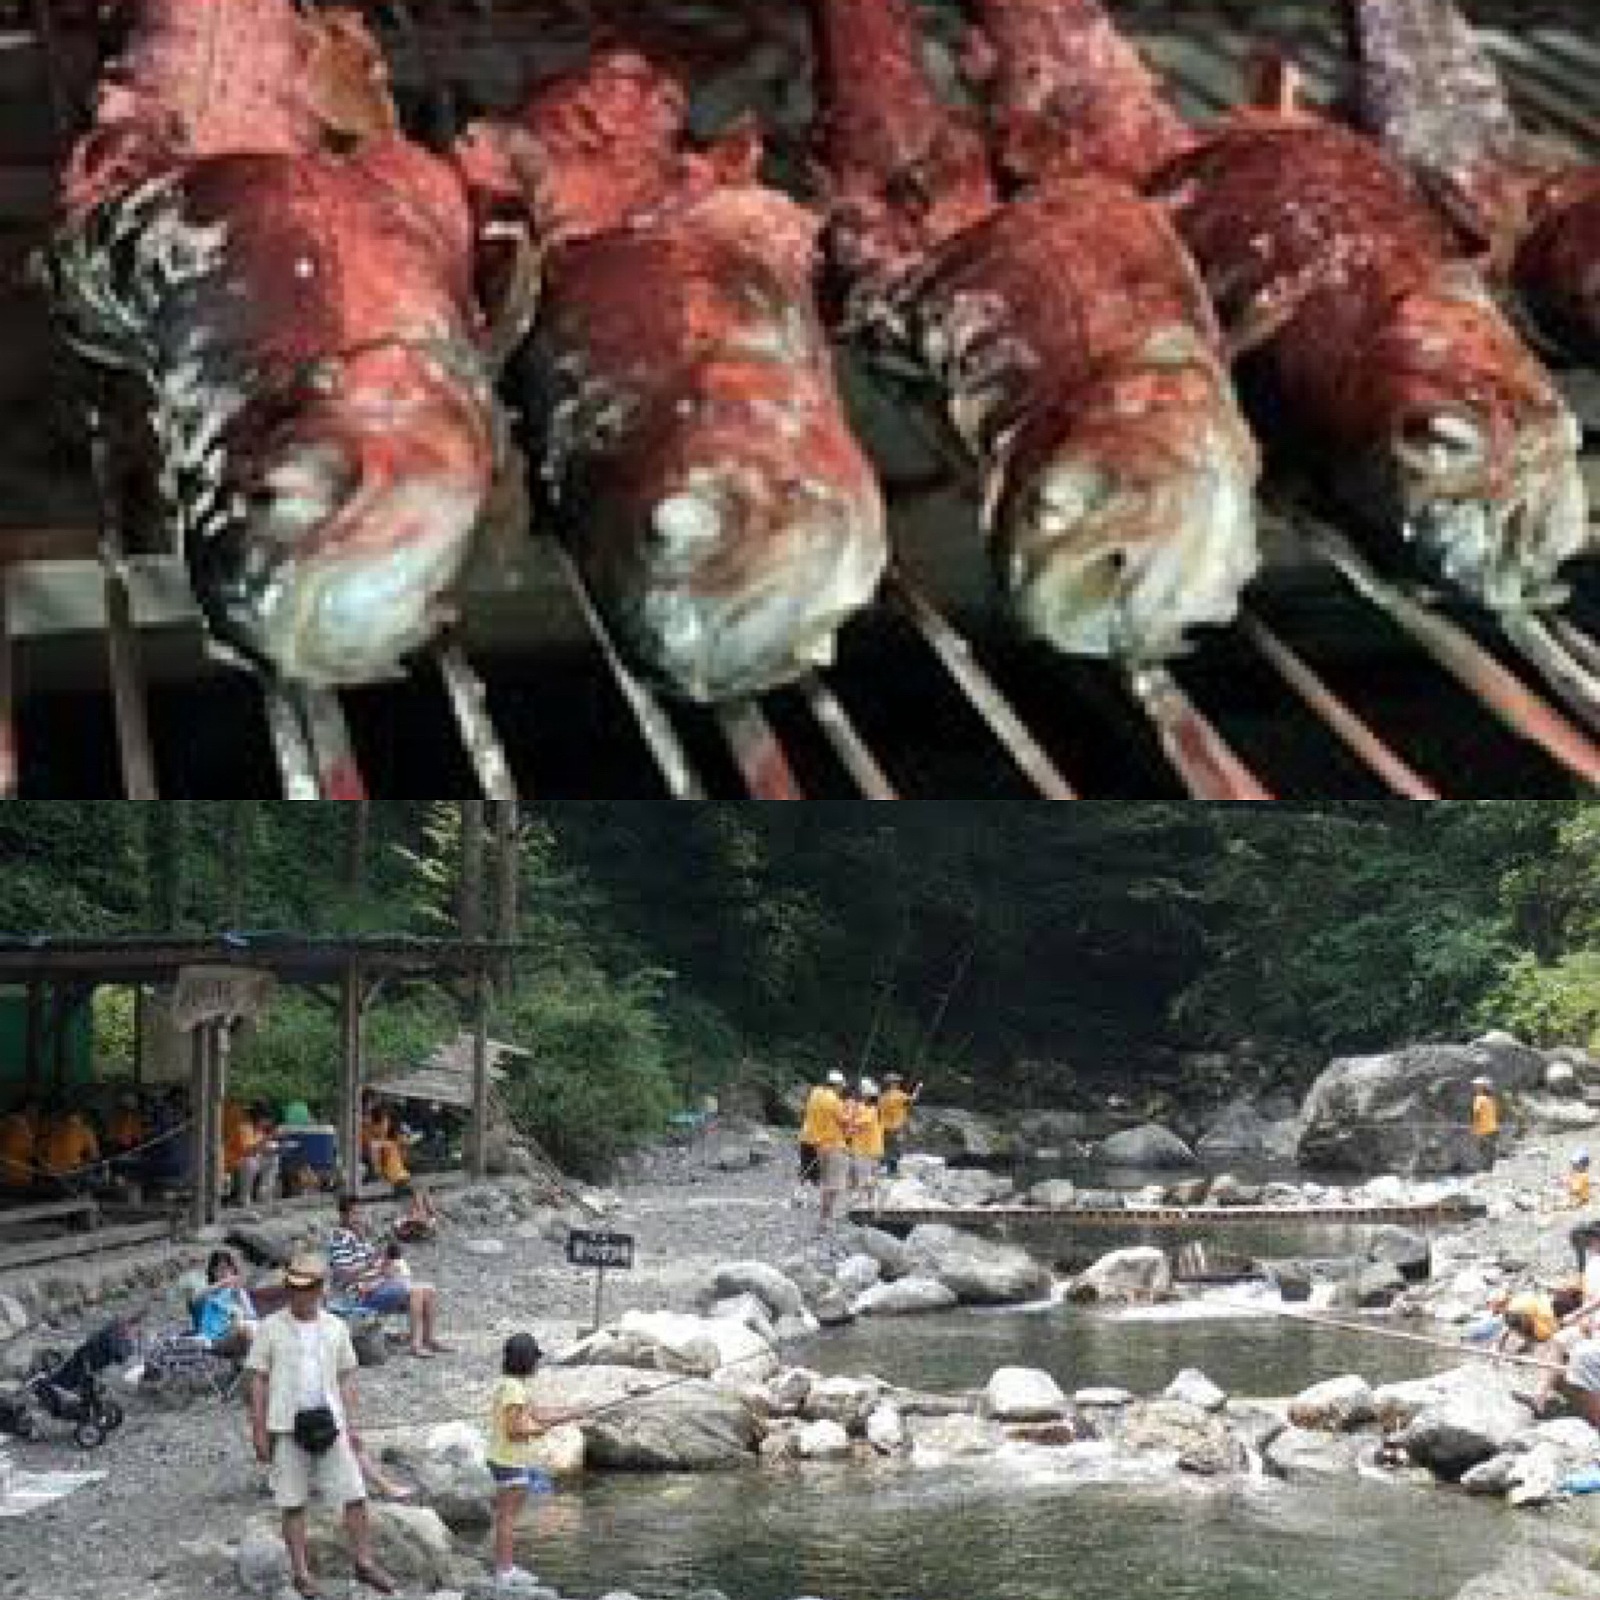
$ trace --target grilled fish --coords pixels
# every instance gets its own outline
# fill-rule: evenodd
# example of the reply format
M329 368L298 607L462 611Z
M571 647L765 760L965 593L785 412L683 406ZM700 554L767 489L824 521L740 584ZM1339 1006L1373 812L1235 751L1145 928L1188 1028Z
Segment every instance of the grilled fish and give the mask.
M139 0L128 48L101 83L94 127L75 148L63 181L61 223L44 263L65 338L92 361L134 372L148 388L162 494L216 646L291 680L336 685L387 675L441 624L495 473L501 428L472 280L473 224L465 190L452 167L398 135L378 51L355 16L334 11L307 20L284 0Z
M1352 48L1359 65L1360 119L1465 229L1515 287L1542 330L1585 362L1600 359L1600 167L1552 140L1531 138L1519 126L1498 71L1454 0L1344 0Z
M1008 162L1030 93L1026 40L1003 27L1007 6L985 7L991 68L1019 102L998 147L1005 178L1032 186L1008 199L1000 192L984 130L941 102L924 70L915 23L905 0L812 0L822 115L816 135L833 265L844 281L848 323L878 345L910 359L937 383L948 418L978 467L986 532L1001 589L1021 626L1065 651L1135 662L1164 658L1182 649L1192 626L1230 621L1258 561L1253 509L1257 454L1236 406L1203 287L1160 209L1114 178L1083 170L1071 153L1030 143L1028 170Z
M831 659L837 628L873 596L887 558L883 506L874 474L847 425L813 291L817 219L755 178L760 145L745 131L706 151L685 143L686 100L676 83L636 55L609 53L534 95L517 123L477 124L469 132L459 157L481 195L518 196L537 238L543 265L539 319L512 375L525 418L529 456L552 515L610 626L634 663L681 695L704 702L761 691Z

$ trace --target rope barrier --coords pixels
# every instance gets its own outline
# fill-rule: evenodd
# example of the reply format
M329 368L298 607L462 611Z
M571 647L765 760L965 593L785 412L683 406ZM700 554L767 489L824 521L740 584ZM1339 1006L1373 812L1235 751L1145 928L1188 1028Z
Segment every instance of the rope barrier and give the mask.
M59 1182L66 1181L103 1168L114 1162L126 1160L169 1141L188 1131L193 1125L193 1118L186 1118L175 1126L125 1150L119 1150L79 1166L59 1171L45 1169L37 1161L26 1163L0 1156L0 1167Z

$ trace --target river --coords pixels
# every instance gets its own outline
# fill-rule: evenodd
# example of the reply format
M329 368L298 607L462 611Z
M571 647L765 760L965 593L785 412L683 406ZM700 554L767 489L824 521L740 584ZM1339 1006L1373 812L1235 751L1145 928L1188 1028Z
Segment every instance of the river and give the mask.
M1019 1448L997 1458L923 1470L897 1465L764 1468L724 1475L599 1478L541 1504L523 1558L564 1593L590 1597L620 1588L656 1600L685 1600L712 1588L739 1600L790 1600L804 1594L843 1600L1292 1600L1445 1600L1495 1557L1511 1515L1495 1504L1434 1489L1405 1488L1359 1480L1295 1487L1264 1479L1220 1485L1175 1473L1153 1481L1110 1480L1092 1452ZM1242 1396L1284 1394L1337 1372L1361 1371L1374 1381L1417 1375L1449 1360L1438 1352L1259 1316L1113 1316L1062 1306L1044 1312L974 1313L862 1321L795 1351L795 1359L828 1372L873 1373L901 1385L945 1389L979 1385L1000 1364L1042 1366L1067 1389L1110 1383L1149 1393L1190 1365Z

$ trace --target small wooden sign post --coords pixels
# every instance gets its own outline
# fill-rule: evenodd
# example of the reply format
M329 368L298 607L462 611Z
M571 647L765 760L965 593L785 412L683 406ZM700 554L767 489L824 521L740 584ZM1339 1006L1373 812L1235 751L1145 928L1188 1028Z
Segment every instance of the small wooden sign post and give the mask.
M603 1321L603 1298L604 1276L607 1269L631 1269L634 1264L634 1238L629 1234L589 1230L571 1229L568 1235L566 1252L569 1263L581 1267L593 1266L596 1270L594 1316L593 1330L598 1331Z

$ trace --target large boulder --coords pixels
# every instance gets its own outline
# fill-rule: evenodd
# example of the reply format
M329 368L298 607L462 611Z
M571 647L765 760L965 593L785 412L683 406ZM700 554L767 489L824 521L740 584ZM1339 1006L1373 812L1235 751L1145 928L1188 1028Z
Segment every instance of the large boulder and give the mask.
M726 1373L744 1382L758 1381L776 1373L780 1364L776 1351L745 1323L730 1317L702 1317L670 1312L632 1311L571 1347L557 1359L563 1365L629 1366L677 1374L708 1376Z
M1476 1391L1456 1391L1420 1412L1402 1432L1399 1441L1414 1461L1448 1481L1458 1480L1467 1470L1494 1456L1527 1427L1530 1418L1527 1408L1506 1390L1497 1386L1488 1376Z
M760 1442L762 1425L754 1409L740 1397L710 1383L691 1381L646 1394L582 1422L587 1460L592 1467L655 1471L698 1471L737 1467L748 1461Z
M994 1371L984 1391L984 1408L987 1414L1001 1421L1018 1422L1052 1419L1062 1416L1068 1408L1067 1397L1050 1374L1040 1369L1004 1366Z
M715 1299L731 1298L741 1293L752 1294L766 1305L769 1315L775 1320L787 1315L794 1315L802 1310L804 1302L800 1289L793 1281L775 1267L760 1261L743 1260L720 1263L714 1271L712 1292Z
M1060 1207L1073 1205L1077 1198L1077 1189L1072 1181L1060 1178L1044 1180L1032 1185L1027 1196L1029 1203L1042 1206Z
M915 1262L904 1240L883 1230L864 1225L855 1231L854 1241L860 1251L873 1258L879 1265L881 1277L891 1279L907 1276L914 1268Z
M1289 1426L1268 1443L1263 1454L1266 1465L1274 1474L1291 1482L1352 1475L1357 1471L1362 1453L1366 1446L1359 1436L1350 1434L1334 1434Z
M1159 1300L1172 1290L1171 1266L1165 1253L1154 1246L1135 1246L1108 1252L1071 1281L1067 1289L1068 1299L1081 1302L1133 1302Z
M994 1241L942 1224L922 1224L913 1229L907 1241L912 1253L924 1262L926 1272L955 1293L960 1302L975 1304L1017 1303L1041 1298L1049 1293L1052 1280L1048 1269L1019 1247Z
M1558 1596L1568 1600L1600 1600L1600 1575L1556 1552L1530 1545L1512 1548L1493 1569L1473 1579L1456 1593L1454 1600L1552 1600Z
M909 1276L892 1281L875 1284L854 1300L851 1308L854 1314L866 1316L897 1316L950 1309L958 1303L956 1292L938 1279L924 1276Z
M1300 1430L1343 1431L1363 1426L1374 1419L1375 1413L1373 1391L1361 1375L1349 1374L1315 1384L1300 1392L1291 1402L1288 1413L1291 1422Z
M1431 1247L1427 1237L1408 1229L1392 1225L1385 1225L1376 1230L1369 1241L1368 1253L1372 1261L1394 1265L1406 1282L1418 1282L1428 1279L1431 1269Z
M1197 1154L1208 1160L1245 1156L1270 1158L1292 1156L1298 1131L1295 1122L1270 1120L1250 1101L1241 1097L1224 1106L1209 1122L1195 1146Z
M996 1121L964 1108L938 1107L919 1104L914 1117L915 1141L921 1153L958 1157L990 1157L1008 1154L1012 1142Z
M1186 1143L1168 1129L1156 1123L1148 1123L1115 1134L1104 1141L1097 1153L1103 1162L1113 1165L1149 1168L1165 1168L1190 1166L1195 1163L1195 1154Z
M378 1502L368 1505L374 1551L378 1563L407 1590L430 1591L448 1587L461 1566L449 1528L432 1509ZM338 1510L320 1504L311 1511L308 1524L308 1540L312 1570L328 1577L352 1576L348 1543Z
M869 1377L859 1378L842 1375L835 1375L813 1381L801 1403L800 1415L808 1421L828 1420L837 1423L850 1432L862 1432L868 1417L881 1400L885 1387L881 1380Z
M1177 1374L1162 1393L1162 1399L1179 1401L1208 1412L1221 1411L1227 1404L1227 1393L1196 1368L1184 1368Z
M1468 1120L1474 1077L1489 1076L1501 1092L1526 1090L1543 1082L1544 1057L1505 1034L1492 1034L1472 1044L1420 1044L1383 1054L1335 1059L1314 1082L1304 1104L1298 1158L1306 1166L1368 1174L1397 1172L1409 1175L1474 1171L1482 1163Z

